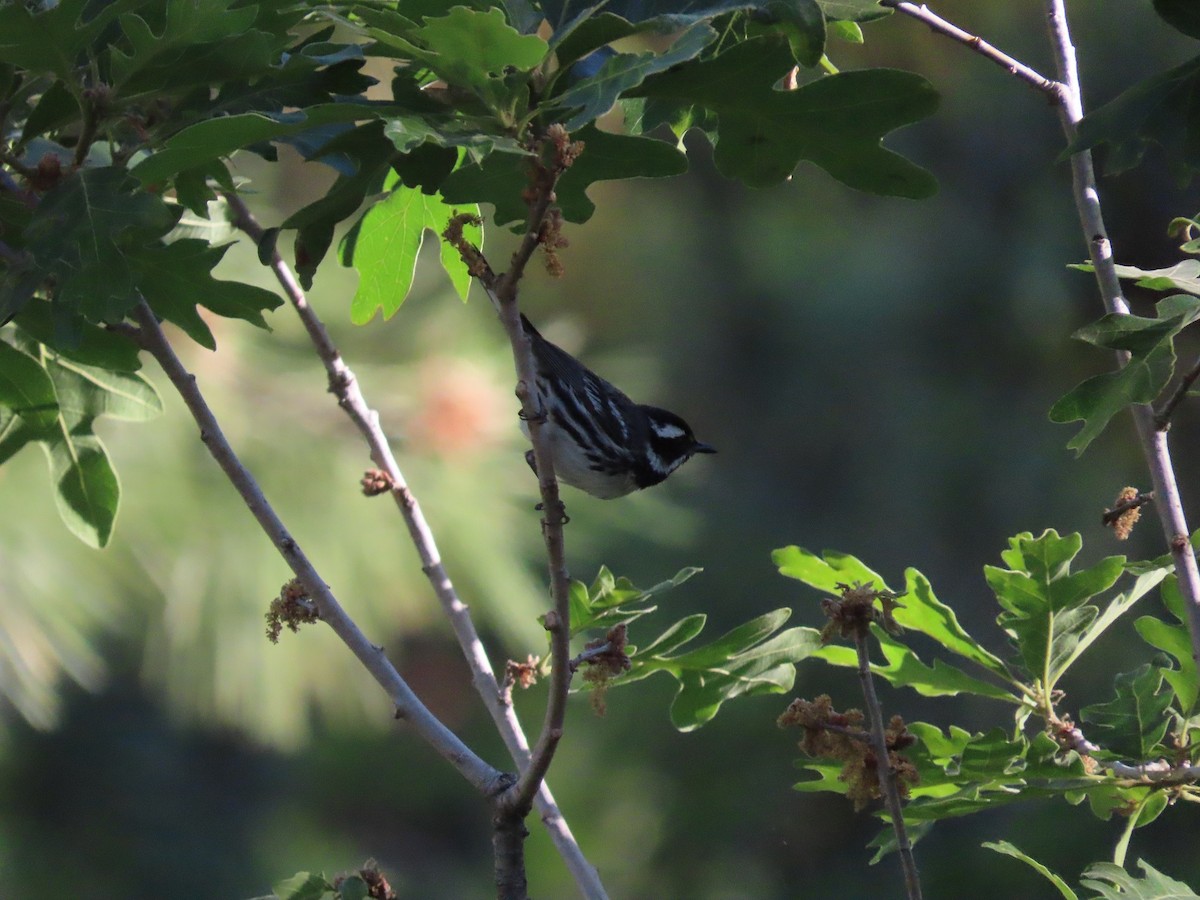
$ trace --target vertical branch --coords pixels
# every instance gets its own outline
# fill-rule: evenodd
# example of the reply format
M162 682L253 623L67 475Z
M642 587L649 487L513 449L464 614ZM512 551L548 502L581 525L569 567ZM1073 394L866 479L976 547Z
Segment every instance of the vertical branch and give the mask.
M1059 80L1052 82L976 37L941 18L924 7L904 0L880 0L881 4L927 24L936 31L967 46L1049 96L1057 105L1062 128L1069 147L1076 139L1078 122L1083 118L1082 96L1075 51L1066 15L1065 0L1043 0ZM1150 474L1160 522L1175 563L1180 590L1187 603L1193 657L1200 665L1200 575L1166 437L1167 422L1147 404L1132 405L1132 415ZM1082 150L1071 155L1073 193L1079 219L1105 310L1114 314L1129 314L1129 308L1123 296L1102 214L1091 152ZM1128 352L1117 352L1118 367L1128 362Z
M870 723L871 744L874 752L881 791L897 839L898 851L904 875L908 900L919 900L922 896L918 872L904 820L902 803L898 787L892 772L882 711L874 686L870 667L868 630L865 626L854 630L854 639L858 661L858 672Z
M366 441L372 461L387 475L391 492L422 564L422 569L449 620L472 675L472 685L481 698L519 771L526 771L531 757L527 739L510 701L506 701L472 619L468 605L461 600L445 568L432 531L416 497L405 480L376 412L369 406L356 377L335 346L323 322L312 308L295 276L276 249L271 249L268 264L303 324L328 375L330 392ZM533 801L547 830L583 895L590 900L606 900L607 895L597 872L583 854L549 788L543 780ZM234 224L262 248L266 232L239 196L231 191L223 193L234 214Z
M528 189L529 209L524 236L512 257L507 271L497 276L479 250L463 238L461 223L452 223L443 236L458 250L472 275L478 279L494 303L513 349L518 380L516 393L521 403L521 415L528 425L538 476L543 511L542 529L546 551L553 608L543 620L550 637L552 668L548 699L542 730L530 756L530 765L503 801L515 815L524 815L548 769L562 733L571 676L570 666L569 575L566 564L563 528L566 518L558 487L549 440L544 428L545 407L539 394L531 345L522 325L518 303L518 284L534 252L553 238L557 228L554 193L559 176L571 165L583 146L572 141L562 125L552 125L536 144L531 183Z
M1152 407L1146 403L1132 406L1132 413L1152 480L1156 509L1174 560L1180 590L1187 603L1193 658L1200 663L1200 572L1189 538L1189 532L1165 430L1158 427ZM1128 315L1129 308L1122 294L1110 243L1102 216L1091 151L1080 151L1071 156L1073 189L1079 219L1087 245L1106 312ZM1051 44L1055 54L1063 101L1059 108L1060 120L1068 145L1075 141L1078 123L1083 117L1082 97L1075 52L1067 20L1064 0L1044 0ZM1118 354L1119 365L1125 365L1128 354Z

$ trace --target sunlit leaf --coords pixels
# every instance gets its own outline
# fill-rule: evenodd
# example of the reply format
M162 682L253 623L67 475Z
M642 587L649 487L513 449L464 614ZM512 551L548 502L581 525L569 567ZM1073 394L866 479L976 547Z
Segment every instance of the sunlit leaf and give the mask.
M1084 605L1088 599L1112 586L1124 571L1124 557L1109 557L1094 566L1072 573L1070 564L1081 548L1083 539L1077 534L1061 537L1052 529L1035 538L1028 532L1010 539L1010 548L1001 555L1009 569L985 566L985 576L1003 610L997 621L1014 639L1026 669L1032 677L1046 680L1044 688L1050 691L1071 662L1079 656L1074 652L1082 639L1094 640L1098 633L1091 629L1098 616L1097 607Z
M357 324L365 324L380 310L386 320L391 317L405 300L411 287L420 249L428 234L438 241L442 262L460 297L465 300L472 279L456 249L440 240L440 235L456 213L470 211L448 205L439 198L400 184L397 174L391 173L384 185L391 192L367 212L344 246L343 262L354 267L359 273L359 284L351 305L351 320ZM467 225L468 239L477 245L482 243L479 229Z

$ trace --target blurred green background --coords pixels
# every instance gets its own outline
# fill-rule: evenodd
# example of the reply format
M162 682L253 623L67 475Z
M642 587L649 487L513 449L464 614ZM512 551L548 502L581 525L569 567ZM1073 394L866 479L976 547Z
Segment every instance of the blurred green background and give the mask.
M905 19L869 26L866 47L834 47L840 67L894 66L924 73L944 95L939 113L887 142L936 174L942 191L921 204L855 194L808 165L782 188L754 193L715 175L704 143L689 139L692 172L673 181L600 185L592 221L569 229L563 279L531 269L522 302L543 330L638 399L678 410L721 454L695 460L654 492L608 503L568 493L571 572L589 582L601 562L647 586L693 564L706 571L661 601L660 621L706 611L709 636L779 605L795 608L794 624L819 624L818 596L775 574L769 551L789 543L853 552L896 584L905 565L919 567L974 634L1002 647L982 569L1017 531L1082 531L1086 558L1163 551L1152 515L1123 548L1100 525L1100 513L1123 485L1149 486L1128 418L1120 417L1080 460L1064 448L1072 429L1049 424L1045 412L1062 393L1112 360L1067 336L1101 311L1088 276L1064 268L1083 257L1057 119L1045 100L981 59ZM392 719L386 699L329 631L315 627L267 644L262 613L289 574L203 449L181 404L151 367L168 412L149 425L100 424L122 478L123 504L112 546L97 554L77 543L56 519L42 459L27 451L0 470L0 678L9 697L0 724L0 897L231 898L258 896L298 869L346 871L374 856L403 897L491 897L488 812L469 787ZM676 734L666 716L674 684L663 677L611 695L603 719L577 699L550 781L573 828L615 898L744 898L898 896L902 886L893 860L867 866L877 822L834 798L793 793L796 736L773 725L788 696L735 701L698 733ZM391 321L349 326L354 275L327 262L310 295L385 423L458 588L488 635L495 666L545 646L534 617L545 606L534 484L522 458L508 349L482 294L460 305L428 252L411 299ZM324 373L286 307L262 334L238 322L216 321L217 354L186 346L186 359L243 457L341 600L436 712L495 764L507 764L390 501L364 499L356 483L369 462L358 437L327 394ZM1040 801L937 827L917 848L928 897L1051 897L1048 883L979 843L1007 837L1069 879L1109 854L1120 828L1079 809ZM1140 2L1071 4L1089 106L1196 51ZM1118 261L1150 268L1177 260L1167 221L1196 211L1196 192L1174 184L1154 154L1139 170L1101 184ZM1040 3L946 2L935 9L1051 75ZM274 171L243 158L256 213L269 226L321 193L330 172L291 161ZM1173 810L1135 836L1130 855L1200 886L1189 810ZM1067 685L1069 710L1109 697L1112 675L1148 658L1127 622L1111 634ZM979 728L1006 723L1007 708L925 700L885 689L884 705L908 718ZM572 897L573 888L547 839L531 819L531 891L540 898ZM1200 520L1197 415L1185 409L1171 430L1186 502ZM854 677L814 664L800 667L795 693L859 705ZM244 244L228 254L222 275L276 287ZM517 701L535 732L543 696L537 688ZM506 236L489 234L493 263L507 259Z

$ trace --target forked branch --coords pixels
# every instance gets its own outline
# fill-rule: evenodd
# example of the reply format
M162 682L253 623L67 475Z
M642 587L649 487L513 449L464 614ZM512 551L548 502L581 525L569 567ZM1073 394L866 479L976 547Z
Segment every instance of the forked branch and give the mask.
M340 604L265 497L253 476L242 463L229 443L199 388L194 376L187 372L145 300L140 300L134 311L140 343L157 361L184 401L200 429L201 439L271 541L305 588L318 610L320 619L332 628L386 692L394 704L399 718L406 721L471 783L486 796L491 797L505 790L509 777L488 764L478 756L425 707L388 659L383 650L370 642Z
M310 305L296 277L276 249L262 247L267 234L238 195L231 192L224 194L234 214L234 223L267 253L268 264L300 319L328 375L330 390L369 446L371 460L387 475L387 490L392 494L422 564L422 569L451 624L472 675L472 683L488 711L519 771L525 771L530 765L530 752L526 736L513 708L497 680L468 608L458 595L442 561L436 541L417 498L405 480L377 414L368 404L358 381L335 346L323 322ZM584 896L590 900L605 900L607 895L595 869L584 856L544 779L534 798L534 804L555 845Z

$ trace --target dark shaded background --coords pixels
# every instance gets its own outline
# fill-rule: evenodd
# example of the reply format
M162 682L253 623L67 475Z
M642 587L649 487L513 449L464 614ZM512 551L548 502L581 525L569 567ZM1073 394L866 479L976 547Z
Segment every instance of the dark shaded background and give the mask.
M694 461L655 493L610 503L569 495L571 570L588 581L601 562L647 586L690 564L706 571L663 600L660 624L697 610L709 613L707 637L779 605L816 625L818 597L775 574L769 551L789 543L854 552L896 585L905 566L919 567L974 634L1002 648L982 570L1018 531L1082 531L1085 559L1163 552L1153 517L1121 548L1098 523L1117 489L1149 480L1124 415L1079 460L1064 447L1073 430L1048 423L1045 410L1078 381L1111 365L1108 356L1067 338L1101 311L1089 277L1064 267L1084 258L1056 116L1042 96L908 19L870 25L865 48L834 47L839 66L893 66L925 73L944 95L936 117L887 140L938 176L941 193L922 204L855 194L808 165L788 185L757 193L720 179L701 140L689 140L693 171L677 180L599 186L595 219L569 231L563 279L531 273L523 302L538 324L636 397L679 410L721 454ZM0 590L5 591L4 680L23 685L22 715L6 707L0 751L0 894L6 897L251 898L298 869L345 871L374 856L405 897L490 897L489 825L483 804L433 754L392 723L384 698L329 634L310 629L273 647L262 639L261 612L287 575L204 453L178 401L167 396L167 417L143 426L109 425L104 433L122 474L125 504L112 548L92 554L68 537L52 511L42 460L25 455L0 471ZM551 780L569 820L614 897L737 898L899 896L895 861L867 866L876 823L836 798L795 794L795 736L773 726L787 697L736 701L696 734L675 733L666 716L674 685L664 677L612 695L603 719L577 701ZM323 270L311 296L389 427L459 587L492 637L495 661L541 651L538 541L532 482L521 458L507 349L482 297L458 305L428 253L412 299L393 320L354 330L347 321L353 275ZM262 336L238 323L218 323L219 354L189 349L188 362L270 495L347 606L447 722L500 766L504 761L393 510L356 494L366 455L324 391L324 375L285 309ZM1087 863L1107 858L1120 829L1081 808L1041 801L939 826L917 846L928 898L1052 897L1050 887L1022 865L979 848L980 841L1009 838L1073 882ZM1087 102L1094 107L1141 77L1187 59L1196 48L1156 19L1145 1L1072 4ZM1195 213L1195 191L1174 185L1160 156L1101 187L1118 261L1150 268L1178 259L1164 229L1172 216ZM1050 75L1039 4L943 2L936 9ZM1200 885L1190 809L1174 809L1135 836L1130 855ZM1125 622L1067 680L1068 709L1108 698L1112 676L1149 658ZM262 220L271 225L321 191L329 173L293 164L281 175L244 161ZM885 692L885 703L908 718L978 728L1008 724L1007 709ZM536 897L571 897L573 890L547 839L532 824L531 885ZM800 667L795 693L857 704L853 678L814 664ZM1197 509L1196 415L1185 410L1172 430L1186 500ZM228 259L225 276L267 279L242 247ZM528 723L540 721L541 693L519 698ZM505 259L505 236L490 235L489 254Z

